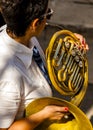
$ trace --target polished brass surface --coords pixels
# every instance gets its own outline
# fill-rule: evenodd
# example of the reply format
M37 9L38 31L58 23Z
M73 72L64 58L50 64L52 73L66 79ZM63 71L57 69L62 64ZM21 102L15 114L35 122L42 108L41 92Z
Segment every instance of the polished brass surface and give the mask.
M86 49L82 44L78 38L71 32L67 30L63 30L55 33L51 39L47 49L46 52L47 65L48 71L50 78L51 81L56 90L62 94L62 95L71 96L71 102L76 105L79 106L82 100L83 99L87 89L88 83L88 65L86 53Z
M52 105L67 106L69 109L69 113L67 113L61 121L52 121L46 120L36 128L34 129L37 130L93 130L92 126L90 122L86 116L78 107L67 101L57 98L51 97L52 98L47 97L43 98L37 99L28 105L26 109L26 116L28 116L37 112L41 110L46 106L48 105Z
M39 125L35 130L93 130L92 126L90 122L86 116L78 107L83 99L87 89L88 83L88 65L86 53L86 49L75 35L71 32L67 30L63 30L55 33L51 39L47 49L46 52L46 58L48 71L50 79L53 85L57 91L63 95L68 96L70 96L70 101L67 101L62 99L51 97L50 99L49 97L41 98L35 100L29 104L26 108L26 117L37 112L41 110L46 106L48 105L52 105L67 106L69 109L69 113L66 113L66 114L62 119L61 121L52 121L46 120Z

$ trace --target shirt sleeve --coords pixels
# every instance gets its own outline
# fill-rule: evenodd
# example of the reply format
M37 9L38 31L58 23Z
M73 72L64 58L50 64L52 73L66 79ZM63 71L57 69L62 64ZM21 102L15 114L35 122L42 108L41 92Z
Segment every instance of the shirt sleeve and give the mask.
M0 128L6 128L10 127L10 126L13 122L16 116L20 103L20 91L19 93L16 85L16 84L8 82L2 82L4 83L0 83Z

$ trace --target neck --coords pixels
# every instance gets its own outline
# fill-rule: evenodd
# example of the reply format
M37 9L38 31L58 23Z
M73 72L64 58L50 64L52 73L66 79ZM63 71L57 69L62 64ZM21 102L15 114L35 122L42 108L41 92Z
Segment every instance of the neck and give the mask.
M24 45L28 47L29 45L29 40L32 39L30 38L34 36L32 35L27 33L23 36L21 36L19 37L12 33L13 32L7 31L8 35L13 39L19 43Z

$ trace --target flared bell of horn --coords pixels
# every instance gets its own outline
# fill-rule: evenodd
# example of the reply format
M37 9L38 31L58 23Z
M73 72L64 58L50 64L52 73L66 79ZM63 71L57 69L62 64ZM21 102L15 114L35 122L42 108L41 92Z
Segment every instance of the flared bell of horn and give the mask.
M72 97L71 98L71 102L76 105L79 106L82 100L83 99L87 89L88 83L88 64L87 60L85 44L84 46L77 37L70 31L66 30L62 30L57 32L56 32L52 37L48 46L47 51L46 49L46 54L47 66L50 79L53 85L57 91L63 95Z
M52 97L52 98L47 97L45 98L40 98L35 100L26 107L26 117L31 115L32 114L33 114L43 109L45 106L50 105L66 106L69 108L69 113L66 113L62 119L62 120L59 121L55 120L57 121L52 121L46 120L36 128L34 129L37 130L93 130L92 126L90 122L87 118L86 116L78 107L71 103L67 101L57 98Z

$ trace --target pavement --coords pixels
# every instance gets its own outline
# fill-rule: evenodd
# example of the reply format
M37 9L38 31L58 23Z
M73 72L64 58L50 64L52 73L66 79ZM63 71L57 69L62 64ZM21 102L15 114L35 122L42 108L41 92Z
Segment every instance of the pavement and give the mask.
M68 25L77 27L78 28L93 28L93 14L92 16L93 10L93 0L50 0L50 2L49 6L51 6L53 8L54 12L53 18L52 18L51 22L53 22L59 24L63 24L64 26L68 26Z

